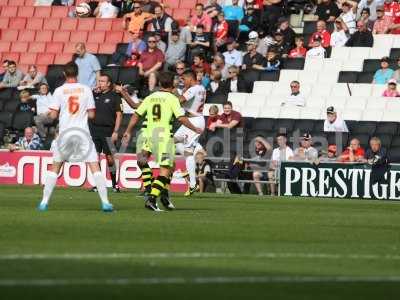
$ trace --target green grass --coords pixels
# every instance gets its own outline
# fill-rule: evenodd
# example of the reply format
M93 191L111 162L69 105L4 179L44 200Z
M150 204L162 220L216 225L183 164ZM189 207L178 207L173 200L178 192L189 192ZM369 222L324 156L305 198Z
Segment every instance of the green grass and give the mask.
M111 214L100 213L97 194L74 188L56 190L48 212L39 213L35 208L41 196L40 187L0 186L0 299L161 299L274 299L397 299L400 292L400 203L362 200L328 200L289 198L259 198L255 196L200 195L187 199L175 194L173 200L178 209L173 212L153 213L143 209L143 200L132 191L109 195L117 210ZM149 279L155 279L162 282L150 284ZM164 283L168 278L174 283ZM21 255L35 255L27 258Z

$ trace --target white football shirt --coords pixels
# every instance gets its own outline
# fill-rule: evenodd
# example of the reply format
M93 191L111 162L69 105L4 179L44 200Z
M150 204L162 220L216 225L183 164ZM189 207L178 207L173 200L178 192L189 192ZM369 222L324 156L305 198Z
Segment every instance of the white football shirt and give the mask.
M203 114L203 109L206 97L206 92L205 88L201 85L197 85L191 87L186 91L185 91L183 95L186 100L187 101L183 103L183 108L188 112L194 116L202 116Z
M332 123L327 120L325 120L324 125L324 132L349 132L348 128L344 120L343 120L338 117L337 117L335 121Z
M89 132L88 121L88 110L95 110L95 104L92 91L88 86L78 83L66 83L54 91L53 98L54 102L50 105L50 109L59 111L59 132L61 133L70 128L79 128Z

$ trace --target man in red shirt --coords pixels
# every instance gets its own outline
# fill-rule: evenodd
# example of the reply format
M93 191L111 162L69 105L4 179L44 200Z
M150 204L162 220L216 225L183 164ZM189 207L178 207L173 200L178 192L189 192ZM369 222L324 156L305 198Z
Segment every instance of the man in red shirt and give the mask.
M232 109L232 102L228 101L224 103L223 107L223 111L224 111L220 116L218 121L217 122L210 125L209 130L213 131L217 128L226 128L230 129L238 127L243 127L242 117L240 113Z
M390 27L391 31L389 32L392 34L400 34L400 5L399 3L392 0L386 0L384 4L384 8L385 16L392 18L392 24Z
M148 49L142 53L138 64L139 72L140 76L148 77L152 73L160 70L165 60L163 52L157 48L157 42L155 36L151 35L148 39Z
M360 141L355 138L350 141L350 145L347 149L343 151L341 155L338 159L338 161L343 162L361 162L364 158L365 154L365 150L360 146Z
M204 32L211 32L212 26L212 20L208 14L204 11L204 5L200 3L197 3L195 8L196 14L192 16L191 22L192 26L196 27L198 25L202 24L204 27Z
M317 31L313 33L309 41L309 47L313 47L316 38L317 40L318 36L321 40L321 43L322 47L326 48L330 47L330 42L331 36L329 32L329 31L326 30L326 25L325 21L320 20L319 22L318 20L316 27L317 27Z

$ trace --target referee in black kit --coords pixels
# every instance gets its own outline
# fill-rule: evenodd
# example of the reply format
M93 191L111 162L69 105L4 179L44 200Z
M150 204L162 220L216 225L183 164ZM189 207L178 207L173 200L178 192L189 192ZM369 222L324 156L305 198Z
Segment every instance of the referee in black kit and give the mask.
M118 131L120 127L122 119L121 103L121 96L113 90L113 84L110 76L106 74L101 74L98 79L98 84L96 88L93 92L96 110L95 119L89 121L90 132L98 154L104 153L106 157L112 183L113 192L119 192L120 190L116 180L116 170L115 161L108 143L106 139L111 137L111 143L116 144L118 137Z

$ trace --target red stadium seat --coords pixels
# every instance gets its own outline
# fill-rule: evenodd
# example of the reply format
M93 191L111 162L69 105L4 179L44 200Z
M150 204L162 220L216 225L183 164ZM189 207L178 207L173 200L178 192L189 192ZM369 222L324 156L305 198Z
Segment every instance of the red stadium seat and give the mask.
M9 23L10 19L7 17L0 17L0 29L8 29L9 27Z
M4 41L11 41L9 42L17 41L18 35L18 30L10 29L4 29L6 30L2 30L1 35L1 40Z
M191 9L195 8L197 2L198 4L198 1L196 0L180 0L180 3L179 8L184 8Z
M46 43L44 42L32 42L30 43L29 44L28 53L44 53L46 50Z
M18 7L16 6L3 6L1 12L1 16L6 17L16 17L18 12Z
M18 16L21 17L32 18L34 14L34 7L28 7L20 6L18 9Z
M25 0L13 0L9 2L11 3L10 4L17 6L24 6L25 4Z
M46 21L43 26L43 29L47 30L51 30L56 31L60 29L60 27L61 19L55 18L49 18L51 19L46 19Z
M113 32L111 31L106 33L106 37L105 42L108 43L121 43L123 40L123 32Z
M64 43L62 42L47 42L46 45L46 50L44 52L48 53L52 53L57 54L63 53L64 45Z
M92 31L88 36L87 42L90 43L103 43L105 39L105 31Z
M0 6L7 6L8 4L8 0L0 0Z
M86 31L74 31L76 32L71 32L70 38L70 42L76 43L81 42L82 42L86 43L88 36L88 32Z
M35 2L35 0L25 0L25 6L33 6Z
M76 49L76 43L66 43L64 44L63 53L65 53L72 54L76 52L75 47Z
M61 21L60 30L66 30L73 31L77 29L78 19L68 18L62 18Z
M22 30L23 28L24 30L28 19L20 17L15 17L17 18L11 18L9 24L9 28Z
M114 18L116 19L112 19L112 31L120 31L124 30L123 26L122 25L123 20L120 18Z
M16 62L20 61L19 60L20 53L14 53L11 52L7 53L3 53L2 58L2 60L11 60Z
M8 52L10 51L11 43L11 42L0 41L0 53Z
M172 0L167 0L165 1L164 2L164 7L167 8L178 8L180 3L178 2L180 1Z
M39 30L43 29L44 19L40 18L34 18L32 17L27 19L26 29L35 30ZM52 20L46 20L46 23L50 22Z
M40 30L42 31L37 31L37 33L35 39L38 42L48 42L52 41L53 33L53 31L49 30Z
M23 64L29 65L37 63L36 62L37 54L35 53L27 53L23 55L21 55L20 59L20 63Z
M86 43L86 50L90 53L94 54L98 53L99 48L99 44L97 43Z
M53 35L53 41L56 42L68 42L70 37L70 32L68 31L63 31L59 30L61 31L55 31Z
M18 37L18 41L26 42L30 42L35 41L35 36L36 32L33 30L21 30L19 33Z
M48 66L49 65L36 65L38 70L38 72L40 72L42 74L47 74Z
M113 43L101 43L99 47L98 53L105 54L112 54L114 53L116 49L116 45Z
M36 64L47 65L53 64L54 62L55 54L51 54L43 53L37 55Z
M108 31L112 30L113 19L96 19L95 28L93 29L97 30Z
M19 63L18 65L18 69L24 74L26 74L28 70L30 65L28 64L23 64Z
M51 7L45 6L36 6L35 9L34 16L37 17L46 18L50 18L51 12Z
M165 13L167 13L167 14L172 16L173 12L173 9L171 8L165 8Z
M72 54L66 53L62 53L64 54L58 54L56 55L54 60L54 64L65 64L71 61L72 59Z
M95 18L80 18L78 22L78 25L77 30L82 31L90 31L94 29L95 25Z
M11 48L10 52L13 52L24 53L28 52L28 46L29 46L28 42L13 42L11 46Z
M68 14L69 8L65 6L52 6L51 9L51 17L54 18L63 18L68 16Z
M123 39L123 43L129 43L131 40L131 36L126 30L124 33Z
M173 15L174 19L179 20L185 20L191 15L190 13L190 9L186 9L178 8L173 10Z

